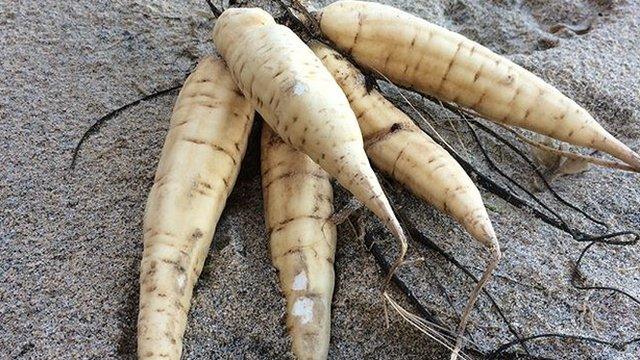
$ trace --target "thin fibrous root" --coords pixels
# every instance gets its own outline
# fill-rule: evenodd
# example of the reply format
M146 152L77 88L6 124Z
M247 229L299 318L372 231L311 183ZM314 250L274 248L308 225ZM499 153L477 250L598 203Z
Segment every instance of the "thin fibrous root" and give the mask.
M205 0L209 7L212 13L213 13L216 18L220 16L222 14L222 10L221 10L210 1L212 0Z
M449 330L431 322L427 321L420 317L409 312L391 298L387 291L383 292L383 296L392 309L396 311L402 318L419 331L449 350L454 351L453 344L453 338L449 335L445 335ZM465 359L471 359L464 352L460 352L460 358Z
M463 311L457 331L457 339L450 360L456 360L459 352L463 345L464 341L463 335L471 312L481 291L490 279L493 272L497 266L501 257L501 252L498 244L497 239L490 249L491 254L491 258L483 274L471 293L468 301Z
M170 87L153 93L121 106L96 120L83 134L81 138L76 145L73 150L71 163L69 167L70 170L74 170L79 154L81 148L85 141L93 134L98 132L102 125L103 125L108 121L121 113L127 109L135 106L144 101L152 99L169 93L182 87L182 83Z
M395 85L391 87L400 95L403 100L414 112L430 129L440 141L443 145L449 152L459 156L457 152L441 135L430 122L423 115ZM394 83L387 77L382 73L373 67L372 69L375 73L382 78L388 83L393 85Z
M348 203L341 209L332 215L329 220L335 224L335 225L339 225L343 223L348 217L356 211L362 208L363 204L353 196Z
M408 251L408 246L406 241L401 241L400 253L390 267L389 272L384 282L383 287L383 292L387 289L391 283L393 276L398 268L404 263L404 259L406 255L407 249Z

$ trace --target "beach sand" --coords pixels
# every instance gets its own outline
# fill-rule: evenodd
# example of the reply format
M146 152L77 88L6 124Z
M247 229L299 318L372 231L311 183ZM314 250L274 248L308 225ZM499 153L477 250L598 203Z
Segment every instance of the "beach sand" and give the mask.
M28 2L0 0L0 205L0 359L51 359L134 358L143 212L177 92L139 103L112 118L84 144L74 171L69 169L73 148L86 129L101 116L129 102L180 83L201 56L215 53L209 37L215 21L204 1L77 1ZM602 125L636 150L640 149L640 8L637 1L479 1L394 0L392 4L474 39L539 75L589 110ZM184 340L184 358L274 359L291 358L284 322L284 304L268 254L262 207L257 140L254 136L240 177L220 221L207 262L196 287ZM612 291L581 291L570 284L575 262L585 244L537 219L527 209L518 209L484 189L481 189L503 248L504 258L488 288L515 329L525 336L543 333L564 333L618 341L640 336L640 305ZM447 359L448 351L389 312L390 328L386 328L384 306L380 294L382 279L375 260L346 223L339 226L330 359ZM616 229L638 229L640 222L640 176L596 167L583 174L562 177L552 184L559 194ZM460 312L473 285L455 267L412 240L407 264L398 273L425 305L452 328L457 324L455 311ZM431 239L478 275L485 263L486 252L450 219L395 186L388 193L395 204ZM583 262L583 285L618 287L640 298L639 246L594 246ZM560 358L634 359L640 351L638 343L621 349L572 340L539 339L528 344L532 356ZM484 295L475 308L468 329L476 346L486 353L514 339ZM504 185L506 181L487 165L465 126L432 103L424 102L435 116L436 128L472 163ZM534 172L503 146L483 135L482 140L501 167L528 188ZM538 195L575 227L597 232L580 214L556 203L548 191ZM390 260L396 245L368 212L367 224ZM395 287L390 294L410 311L415 311ZM337 208L348 202L348 195L336 185ZM272 3L267 8L277 13L281 10ZM515 345L510 352L524 352Z

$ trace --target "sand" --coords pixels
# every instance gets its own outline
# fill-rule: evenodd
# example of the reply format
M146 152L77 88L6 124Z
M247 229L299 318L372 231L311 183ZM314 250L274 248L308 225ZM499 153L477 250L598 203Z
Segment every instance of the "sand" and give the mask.
M0 358L48 359L61 358L134 358L142 216L176 92L137 105L116 116L85 144L74 172L68 169L74 144L95 119L124 104L181 82L198 58L214 52L208 37L214 23L205 1L158 2L142 1L23 2L0 0L0 205ZM479 41L543 77L593 113L604 126L635 149L640 149L640 5L635 1L420 1L397 0L389 2ZM268 255L262 210L257 147L254 138L240 178L221 219L209 257L196 289L184 342L184 359L229 358L266 359L289 358L289 342L283 324L284 305ZM569 284L574 263L584 245L484 190L483 194L503 246L504 258L488 288L514 326L523 335L558 332L616 341L637 337L640 332L640 305L609 291L579 291ZM330 359L403 359L446 358L447 352L392 314L390 327L386 329L380 291L381 278L375 260L346 224L339 227ZM640 191L638 175L594 168L586 173L561 178L553 184L560 194L617 229L640 226ZM472 285L460 271L412 241L409 260L425 259L405 266L399 273L425 305L434 310L450 327L456 324L455 315L442 292L443 287L459 312ZM437 243L478 274L486 255L454 222L401 190L390 191L393 201ZM640 297L639 247L595 246L583 263L587 284L620 287L636 297ZM640 351L638 344L619 349L577 341L537 340L528 346L534 356L559 358L634 359ZM475 310L468 330L478 347L485 352L513 339L484 296ZM498 180L498 176L487 167L464 126L457 124L457 136L438 107L430 104L442 133L473 163ZM485 138L491 153L505 170L531 186L532 171L503 147ZM574 211L558 210L580 228L588 226ZM566 28L554 34L549 30L558 23L573 25L581 35ZM380 247L393 250L393 242L385 235L379 235ZM347 201L347 195L336 186L338 207ZM392 296L410 309L400 292L393 290ZM367 213L368 227L373 230L378 223ZM589 31L579 31L584 23L591 23Z

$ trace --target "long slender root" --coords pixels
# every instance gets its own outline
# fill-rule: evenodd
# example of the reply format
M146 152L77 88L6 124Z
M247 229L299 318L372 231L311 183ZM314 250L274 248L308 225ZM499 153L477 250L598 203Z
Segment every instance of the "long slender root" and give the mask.
M398 256L396 260L394 261L390 267L389 273L385 279L384 283L383 284L383 291L387 289L391 283L392 277L396 272L397 269L403 264L406 253L407 246L406 248L406 246L402 248L401 247L401 252Z
M491 258L483 274L471 293L468 301L463 311L457 331L457 338L455 346L451 355L451 360L456 360L459 352L463 345L464 341L463 335L471 312L481 291L490 279L493 272L497 266L501 257L501 252L496 240L496 244L490 248Z

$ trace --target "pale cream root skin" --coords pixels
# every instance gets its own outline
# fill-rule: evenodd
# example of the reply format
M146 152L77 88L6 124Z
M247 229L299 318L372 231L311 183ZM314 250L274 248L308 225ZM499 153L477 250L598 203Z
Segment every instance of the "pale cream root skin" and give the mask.
M234 83L222 59L204 58L185 82L174 107L169 131L166 138L152 188L149 195L144 218L144 248L140 272L140 295L138 325L138 356L142 359L179 359L182 351L182 339L184 332L194 284L202 269L219 218L229 194L234 185L246 147L253 120L254 111L249 101L245 99Z
M329 175L306 155L294 149L285 143L265 124L262 135L261 148L262 178L266 223L268 230L271 255L273 263L278 272L282 291L285 296L287 304L287 312L286 324L292 340L292 351L297 358L303 360L326 359L329 347L331 320L331 305L334 283L334 271L333 267L336 241L336 226L329 219L333 212L333 194Z
M251 100L270 127L288 144L306 154L332 176L383 221L401 243L400 260L406 251L406 238L370 165L363 147L363 141L357 121L343 92L316 56L288 27L277 25L269 14L262 10L255 9L228 9L218 19L214 29L213 38L217 48L226 60L234 78L245 95Z
M344 91L357 118L364 138L366 151L373 164L389 176L395 179L430 204L454 217L475 238L487 246L497 246L495 233L478 189L466 173L450 154L414 124L410 118L386 99L378 90L366 88L364 76L357 68L335 51L316 41L311 47Z
M490 120L524 128L576 145L589 147L606 152L640 170L640 157L601 127L586 110L535 75L525 69L469 39L393 7L370 2L356 1L338 1L322 9L317 15L322 32L341 49L347 52L360 64L383 74L397 84L408 87L445 101L449 101L471 109Z
M475 238L487 247L491 253L491 257L483 274L473 290L462 314L458 329L458 339L452 358L457 357L458 349L462 346L461 336L480 291L489 280L492 273L500 260L501 254L497 238L478 189L462 168L452 156L415 125L410 118L391 103L377 89L367 89L365 78L357 68L337 52L318 42L314 42L311 46L313 50L337 81L345 93L357 117L364 138L366 151L375 166L408 188L414 193L439 209L451 215Z

